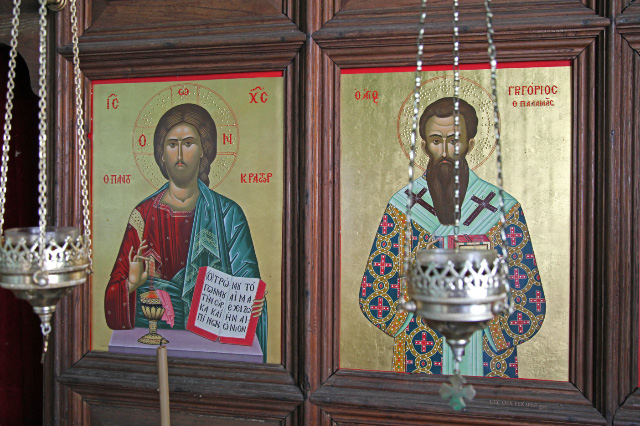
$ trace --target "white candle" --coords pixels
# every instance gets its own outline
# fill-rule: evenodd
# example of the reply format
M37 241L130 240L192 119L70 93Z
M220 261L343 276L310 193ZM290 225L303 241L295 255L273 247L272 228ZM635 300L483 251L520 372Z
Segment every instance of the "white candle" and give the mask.
M158 377L160 404L161 426L170 426L170 412L169 395L168 372L167 350L166 346L162 345L157 348Z

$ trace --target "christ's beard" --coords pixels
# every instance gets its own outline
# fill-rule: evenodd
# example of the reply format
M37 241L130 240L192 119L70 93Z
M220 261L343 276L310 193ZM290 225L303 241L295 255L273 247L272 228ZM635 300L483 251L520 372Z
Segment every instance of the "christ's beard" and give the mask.
M429 191L433 201L436 214L441 224L446 225L455 225L455 185L454 181L455 171L454 161L442 158L436 160L430 159L427 168L426 178ZM469 167L465 157L460 160L460 177L459 200L460 206L464 200L469 180Z
M178 162L176 162L174 166L166 169L169 176L169 180L172 181L175 186L182 188L190 187L197 184L197 180L195 178L197 177L199 164L197 166L195 165L188 166L185 168L178 168Z

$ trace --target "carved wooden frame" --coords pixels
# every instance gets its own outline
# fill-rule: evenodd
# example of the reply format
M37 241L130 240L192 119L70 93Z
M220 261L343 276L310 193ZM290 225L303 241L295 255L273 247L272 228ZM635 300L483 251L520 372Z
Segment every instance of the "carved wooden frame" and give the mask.
M618 113L614 116L618 126L618 131L623 142L628 141L628 154L634 159L631 165L632 181L637 180L640 164L637 145L640 138L640 103L638 95L640 88L640 3L630 3L625 5L614 4L610 14L615 19L616 31L610 34L610 48L614 55L621 58L619 66L608 79L608 84L612 86L614 93L618 91L623 95L617 101L613 99L614 110ZM631 334L630 346L624 349L635 368L631 370L636 374L631 379L633 383L640 385L638 374L640 359L640 331L638 327L639 316L638 293L637 280L635 290L631 292L630 300L625 303L621 303L620 309L629 313L628 317L636 327ZM632 426L637 424L640 417L640 386L633 393L626 398L615 415L613 423L617 426ZM638 187L634 189L631 208L638 210ZM634 220L635 227L629 230L638 236L638 216ZM634 77L629 82L619 77L627 75ZM637 262L633 262L632 267L637 274L638 266Z
M399 0L391 9L381 0L284 0L283 15L219 22L215 28L205 25L181 33L158 26L135 32L91 28L91 4L110 7L111 2L83 0L84 27L89 29L81 38L82 69L87 79L169 75L182 71L172 59L178 51L195 55L193 74L284 69L286 93L284 231L282 366L170 360L172 407L181 424L199 423L191 414L228 416L230 424L255 417L269 424L329 425L334 424L611 424L618 409L638 383L638 260L623 256L638 252L640 122L637 99L640 92L637 25L640 20L636 3L619 17L617 30L611 24L628 0L533 0L497 1L493 8L499 61L573 60L573 111L571 292L576 305L571 314L570 382L470 379L479 392L468 413L453 413L436 392L443 378L339 369L339 199L339 98L340 68L413 64L418 10L409 0ZM157 401L155 363L151 358L88 352L90 288L86 285L62 301L56 318L53 355L46 366L57 378L46 383L45 417L50 424L89 424L113 416L112 420L134 418L141 424L152 424L134 404ZM58 76L54 88L58 127L54 130L56 190L53 211L57 224L80 223L81 207L68 194L79 193L78 158L72 147L72 98L68 14L66 10L57 16L54 43L60 53L54 63ZM443 0L433 0L424 60L447 63L450 56L450 6ZM485 61L484 13L479 0L462 5L462 57L469 62ZM640 409L640 395L637 391L617 413L615 424L631 424ZM497 414L490 401L506 401ZM634 72L636 76L630 83L619 78ZM322 259L332 259L328 267L319 268ZM632 334L624 323L632 318ZM508 400L525 404L510 406Z
M169 358L172 419L179 424L201 424L215 419L238 425L249 419L260 419L266 424L297 425L303 395L296 383L301 370L298 354L301 325L295 320L299 315L297 284L300 280L298 266L303 261L296 247L300 246L299 183L298 179L301 152L296 142L298 123L296 102L293 95L299 80L296 56L306 37L285 14L274 16L253 16L239 20L221 20L184 29L178 20L176 25L153 26L137 31L129 29L117 31L91 27L91 0L85 0L81 8L86 30L80 38L81 68L85 77L85 87L90 87L89 81L112 78L284 70L285 82L285 120L284 145L285 167L284 174L282 326L282 365L235 363ZM89 284L77 289L62 301L55 316L53 356L49 356L46 367L56 378L45 383L45 423L60 425L102 423L123 424L158 424L157 374L155 358L89 351L89 328L85 324L90 315L91 292ZM56 17L55 45L59 53L54 66L58 73L55 102L58 126L53 137L55 141L55 219L58 224L79 223L80 204L68 194L77 194L79 186L78 159L74 151L72 70L68 61L71 56L69 17L67 9ZM140 2L117 3L101 2L101 7L128 7L140 17L153 12ZM189 72L185 73L179 57L186 55L192 59ZM165 1L164 6L179 11L179 5ZM287 3L284 9L290 15L296 14L294 8ZM142 404L148 404L149 410L140 410ZM85 105L89 105L88 90Z
M522 424L610 424L617 409L637 384L637 342L638 260L624 258L625 252L637 253L638 153L637 110L630 110L624 118L636 123L635 138L621 136L623 105L615 105L621 94L638 93L637 86L628 87L609 75L613 60L608 54L612 49L610 21L577 1L517 1L493 5L499 61L571 60L573 64L573 100L571 292L572 296L569 382L560 382L471 378L478 393L467 413L454 413L436 393L443 377L422 377L389 373L340 370L338 363L338 324L330 318L339 318L340 253L336 250L340 227L339 168L339 101L340 69L355 67L406 66L414 63L417 7L382 11L383 2L367 6L357 1L343 1L329 22L317 22L313 37L318 51L313 68L321 73L321 86L312 91L324 107L310 118L316 127L324 130L321 147L308 140L307 144L314 152L307 174L308 193L317 195L310 201L312 223L307 225L306 248L310 316L317 332L308 338L308 346L317 349L320 366L310 379L312 392L305 413L306 424ZM429 10L430 18L425 43L425 63L448 63L451 55L451 12L449 3L437 1ZM461 56L468 62L486 61L486 35L482 2L461 5ZM317 270L311 266L331 257L333 268ZM622 142L623 156L613 149ZM628 318L635 318L629 334ZM624 330L618 325L627 320Z

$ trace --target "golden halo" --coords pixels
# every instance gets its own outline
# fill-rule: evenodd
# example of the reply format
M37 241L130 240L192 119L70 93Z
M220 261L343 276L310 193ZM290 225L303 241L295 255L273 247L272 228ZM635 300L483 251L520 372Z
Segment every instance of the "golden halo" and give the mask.
M134 125L132 137L132 153L137 167L143 177L153 188L158 189L167 181L160 171L154 157L153 139L156 126L162 115L171 108L177 105L188 103L200 105L208 111L216 124L217 134L217 154L209 172L210 188L215 188L228 176L236 161L239 150L239 131L236 117L228 103L216 92L205 86L193 83L180 83L166 87L151 97L139 113Z
M475 108L478 118L478 128L473 149L466 156L470 169L475 170L482 166L495 150L495 139L493 129L493 104L492 97L488 90L475 81L464 77L460 77L460 97ZM420 90L420 115L429 104L441 98L451 97L453 93L454 79L453 74L431 78L423 83ZM414 91L408 94L399 110L397 125L397 135L400 146L408 160L411 140L411 131L413 120L412 112ZM422 139L417 131L415 166L425 172L429 160L428 157L421 147Z

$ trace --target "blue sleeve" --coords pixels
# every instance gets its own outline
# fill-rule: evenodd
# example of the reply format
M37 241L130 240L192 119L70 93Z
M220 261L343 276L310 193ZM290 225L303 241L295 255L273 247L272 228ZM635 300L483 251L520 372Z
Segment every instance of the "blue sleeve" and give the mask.
M508 215L505 229L506 241L508 247L509 281L515 311L509 316L504 315L493 321L489 328L492 341L492 346L500 352L529 340L538 332L542 325L546 310L546 301L538 267L525 218L521 206L518 204L511 209ZM498 233L496 239L496 248L499 253L503 254L502 243Z

